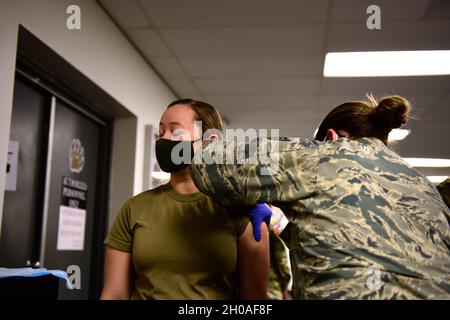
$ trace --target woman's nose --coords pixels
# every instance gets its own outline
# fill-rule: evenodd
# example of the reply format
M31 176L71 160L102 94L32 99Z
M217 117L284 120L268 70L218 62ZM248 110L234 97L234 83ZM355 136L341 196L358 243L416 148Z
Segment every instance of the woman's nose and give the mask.
M172 136L171 131L170 133L167 129L164 134L159 137L161 139L163 139L172 140Z

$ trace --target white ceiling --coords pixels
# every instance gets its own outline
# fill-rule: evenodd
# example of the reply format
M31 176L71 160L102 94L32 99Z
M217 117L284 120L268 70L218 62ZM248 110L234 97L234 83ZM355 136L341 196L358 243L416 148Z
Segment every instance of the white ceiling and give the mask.
M320 120L334 107L345 101L363 99L366 92L371 92L378 96L395 93L405 96L413 102L415 118L407 125L413 131L405 140L393 146L402 156L419 157L450 157L450 131L448 127L450 115L450 77L346 78L326 78L322 76L325 53L332 51L450 49L450 1L442 0L221 0L98 0L102 6L139 51L175 92L179 97L199 99L213 104L228 121L228 128L279 128L282 135L311 137ZM375 3L381 7L381 30L367 30L366 25L366 7ZM423 169L427 174L450 174L448 169Z

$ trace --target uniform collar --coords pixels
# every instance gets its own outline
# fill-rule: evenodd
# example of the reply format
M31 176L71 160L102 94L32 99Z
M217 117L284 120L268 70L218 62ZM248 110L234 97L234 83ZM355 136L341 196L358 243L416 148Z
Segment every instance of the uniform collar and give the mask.
M357 141L363 144L370 145L374 145L385 146L383 142L379 139L374 137L364 137L362 138L357 139L354 141Z
M170 182L165 185L165 187L168 196L178 201L185 202L186 202L196 201L207 198L205 197L207 196L200 192L197 192L189 194L181 194L176 191L170 184Z

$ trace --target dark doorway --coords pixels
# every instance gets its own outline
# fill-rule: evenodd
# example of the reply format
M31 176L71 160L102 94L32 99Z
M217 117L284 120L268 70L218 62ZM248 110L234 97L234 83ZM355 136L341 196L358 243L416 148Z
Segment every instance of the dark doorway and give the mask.
M104 253L103 241L106 234L110 186L111 150L113 131L113 123L116 118L136 118L127 109L24 27L19 25L15 87L11 125L10 140L19 142L19 154L17 166L17 182L15 191L5 191L0 248L0 267L38 267L65 270L69 266L79 266L81 273L81 290L67 290L65 285L61 287L59 299L98 299L102 288ZM84 234L62 239L58 235L60 229L60 217L67 214L67 210L61 214L61 207L72 208L81 218L84 210ZM79 161L83 149L84 162L82 170ZM81 222L76 219L65 223L77 225ZM64 194L63 188L69 186L73 190L69 192ZM73 157L74 161L72 168L69 160Z
M76 111L66 104L57 99L55 105L51 162L50 169L51 175L49 182L48 211L44 252L41 252L42 260L47 268L67 270L69 266L75 266L80 272L80 287L69 291L64 284L60 288L60 299L88 299L91 274L91 269L97 262L92 260L92 253L96 215L103 214L97 210L98 192L98 184L106 178L99 173L100 159L106 156L100 154L105 151L99 146L108 142L103 140L105 125Z
M62 281L59 292L59 299L85 299L98 297L100 283L101 249L105 225L109 162L110 129L108 121L93 113L86 107L59 96L35 84L22 71L16 74L10 141L19 145L16 190L5 191L2 231L0 242L0 266L13 268L28 267L54 269L78 273L75 282L80 286L70 291Z
M5 192L0 247L0 266L12 268L38 266L40 246L43 200L45 185L45 166L47 155L47 146L50 115L51 94L31 85L23 79L19 78L15 82L14 91L13 110L11 122L10 139L10 144L17 144L17 165L15 169L12 163L8 163L8 170L16 170L15 189L8 188Z

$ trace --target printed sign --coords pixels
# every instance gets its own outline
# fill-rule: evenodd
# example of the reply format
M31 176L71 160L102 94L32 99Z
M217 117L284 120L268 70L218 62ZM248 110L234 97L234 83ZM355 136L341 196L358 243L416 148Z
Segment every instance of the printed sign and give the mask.
M84 250L84 240L86 220L87 190L88 188L86 183L69 177L63 176L62 181L61 196L61 200L59 216L58 236L57 243L57 250Z
M85 232L86 214L86 210L64 206L60 206L59 217L58 235L57 242L57 250L78 250L82 251L84 248L84 238Z
M16 191L17 185L17 176L18 160L19 146L19 142L17 141L9 141L7 161L6 175L5 190L8 191Z
M61 205L64 205L70 207L82 209L86 209L87 191L87 185L85 182L74 179L69 177L63 176L62 180L61 199Z

